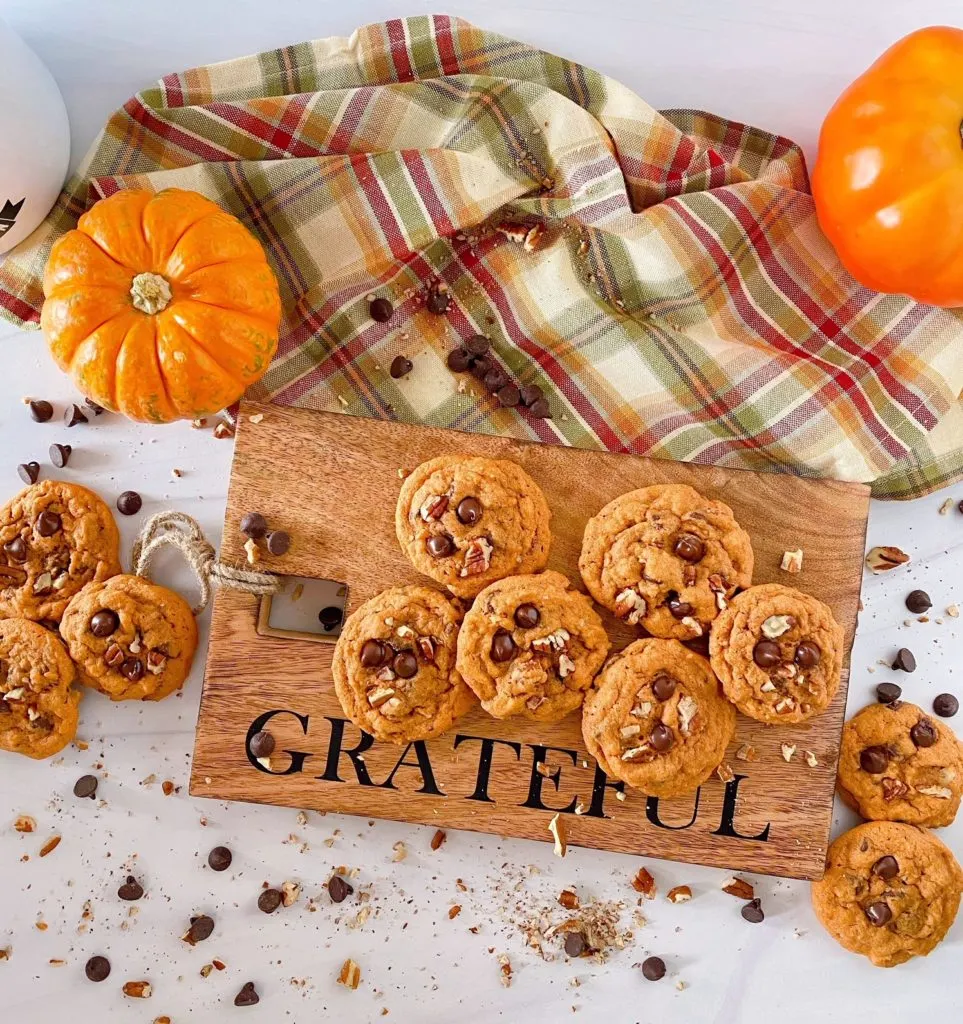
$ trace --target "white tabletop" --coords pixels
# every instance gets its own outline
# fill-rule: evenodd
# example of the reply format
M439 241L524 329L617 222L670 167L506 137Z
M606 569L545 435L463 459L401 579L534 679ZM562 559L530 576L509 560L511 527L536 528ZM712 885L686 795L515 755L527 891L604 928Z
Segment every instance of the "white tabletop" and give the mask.
M203 666L202 655L183 694L156 706L113 705L95 695L85 696L79 737L90 744L43 764L0 754L0 947L13 946L10 962L0 963L0 1020L20 1024L147 1022L165 1014L176 1024L248 1019L275 1022L388 1021L423 1024L581 1020L670 1024L744 1024L926 1020L941 1024L963 1005L963 919L932 957L886 972L838 949L810 912L807 884L754 878L767 915L762 926L744 923L734 898L718 891L724 872L649 860L661 893L682 882L694 890L689 904L649 903L633 944L604 963L544 962L524 946L506 889L524 879L526 905L551 904L562 887L574 885L583 896L627 901L626 925L636 898L628 884L642 860L573 849L561 862L548 845L453 833L436 853L428 847L433 830L311 812L302 825L292 810L220 804L187 796L186 786ZM636 0L488 0L448 3L449 12L591 64L625 82L656 106L699 106L787 134L811 151L822 114L843 85L898 36L921 25L960 18L955 0ZM75 163L113 108L165 72L314 37L348 33L360 23L432 9L424 0L166 0L152 4L124 0L0 0L0 15L21 32L59 79L71 115ZM35 425L20 402L26 394L63 404L76 396L48 358L40 335L0 329L0 501L18 491L17 462L45 458L51 441L69 441L76 448L64 477L87 484L111 499L128 487L145 495L144 513L121 524L127 546L144 515L171 506L195 515L215 542L220 532L232 445L182 425L150 430L107 416L67 432L59 421ZM915 651L921 667L903 681L907 697L927 706L939 691L960 689L961 620L905 625L904 594L918 585L932 592L935 614L961 598L963 515L937 513L945 497L963 498L963 487L909 504L875 504L869 542L900 545L914 556L910 568L864 582L864 612L853 658L850 710L863 706L876 683L895 674L877 664L905 644ZM359 882L371 884L371 916L358 928L349 925L357 906L334 908L320 888L335 864L360 868ZM262 881L299 880L317 901L266 917L253 906ZM114 892L130 864L149 892L132 918ZM179 938L198 911L216 918L215 936L193 950ZM645 982L634 965L653 952L666 958L670 973L660 984ZM102 986L86 981L82 965L94 952L108 955L114 971ZM222 842L234 850L232 870L217 876L206 867L206 852ZM103 804L73 798L75 778L95 769ZM350 992L334 982L349 955L362 967L362 987ZM235 1010L232 997L247 980L256 982L262 1002L254 1009ZM147 1003L122 997L121 984L148 978L155 992ZM11 825L20 812L37 818L38 832L20 836ZM515 972L511 988L501 987L497 957L507 953ZM187 573L168 561L162 581L187 589ZM941 834L963 857L963 822ZM37 857L43 841L56 832L63 841L47 858ZM202 979L198 969L216 957L227 967ZM407 844L407 860L392 862L396 841ZM164 797L165 778L183 788ZM93 918L81 920L88 899Z

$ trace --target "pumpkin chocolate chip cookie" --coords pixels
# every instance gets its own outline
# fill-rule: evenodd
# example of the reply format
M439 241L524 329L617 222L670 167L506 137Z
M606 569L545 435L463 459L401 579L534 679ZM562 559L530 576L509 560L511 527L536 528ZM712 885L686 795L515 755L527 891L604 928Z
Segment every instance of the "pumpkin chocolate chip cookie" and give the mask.
M455 668L457 635L463 614L459 603L434 590L418 586L387 589L358 608L345 623L335 649L332 668L336 692L345 714L360 728L382 741L402 744L439 735L476 704L475 696Z
M607 774L651 796L672 797L695 790L718 767L734 734L736 717L733 707L724 698L707 661L675 640L645 639L634 642L609 661L598 676L583 705L582 730L587 749Z
M931 827L950 825L955 819L963 792L963 747L950 728L927 715L918 707L909 703L896 702L887 705L877 704L866 707L845 724L842 735L838 775L838 790L843 800L866 819L890 820Z
M189 672L197 643L197 628L192 610L180 596L139 576L117 575L104 582L88 584L68 605L63 616L60 631L78 668L81 682L109 696L113 700L160 700L181 688Z
M610 645L602 623L588 598L571 587L568 578L553 571L534 575L513 576L491 584L478 595L465 618L458 639L458 669L488 713L499 719L517 715L543 722L556 722L582 705L583 696L604 661Z
M49 479L29 487L0 509L0 616L18 617L59 622L67 603L89 582L103 580L120 572L118 530L110 510L98 496L78 485Z
M538 571L546 565L551 542L550 513L543 494L533 480L515 463L505 460L444 456L422 463L406 479L399 496L396 513L396 531L400 545L416 569L440 583L460 597L473 597L489 584L504 577Z
M840 681L843 650L843 632L827 605L804 593L777 583L753 587L736 596L714 623L710 635L710 656L712 667L722 683L728 698L747 716L768 724L798 723L824 711L832 701Z
M0 620L0 749L20 753L40 760L57 753L73 739L77 729L80 694L72 685L75 680L75 668L57 635L30 620L19 618Z
M685 640L701 637L738 589L751 585L753 554L749 538L735 520L730 508L722 502L709 500L685 484L649 486L623 494L606 505L586 526L578 565L584 581L595 600L631 625L639 625L655 636Z
M825 928L844 948L868 957L875 966L892 967L931 952L945 936L957 914L963 889L963 872L949 849L931 833L911 825L884 821L862 824L839 837L829 848L825 876L812 884L812 900L816 914Z

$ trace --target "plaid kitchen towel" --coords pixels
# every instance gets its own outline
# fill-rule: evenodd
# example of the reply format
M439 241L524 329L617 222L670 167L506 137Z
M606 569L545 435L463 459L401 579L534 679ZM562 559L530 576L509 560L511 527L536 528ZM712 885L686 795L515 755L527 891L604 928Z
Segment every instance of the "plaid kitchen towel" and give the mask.
M818 229L801 152L787 139L696 111L656 111L624 86L575 63L443 15L369 25L348 38L316 41L168 76L117 111L47 220L0 268L0 306L15 323L36 323L42 301L41 273L49 248L94 199L125 187L194 188L222 204L260 234L281 282L285 313L278 356L249 396L280 403L676 459L872 482L878 497L918 496L963 476L963 329L960 314L869 291L850 279ZM540 384L549 400L551 419L500 406L480 382L447 371L445 357L461 340L487 334L501 368L519 384ZM370 296L390 297L396 312L387 325L370 319ZM444 316L426 310L424 296L442 287L452 300ZM398 353L411 358L415 368L400 381L385 372Z

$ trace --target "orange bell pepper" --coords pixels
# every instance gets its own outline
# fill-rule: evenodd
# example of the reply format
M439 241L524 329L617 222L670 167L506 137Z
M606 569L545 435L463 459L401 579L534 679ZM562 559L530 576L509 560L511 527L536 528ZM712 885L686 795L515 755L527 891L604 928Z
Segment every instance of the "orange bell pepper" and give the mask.
M882 292L903 293L919 301L945 307L963 306L963 29L930 26L900 39L842 94L823 123L811 183L819 222L847 270L862 284Z

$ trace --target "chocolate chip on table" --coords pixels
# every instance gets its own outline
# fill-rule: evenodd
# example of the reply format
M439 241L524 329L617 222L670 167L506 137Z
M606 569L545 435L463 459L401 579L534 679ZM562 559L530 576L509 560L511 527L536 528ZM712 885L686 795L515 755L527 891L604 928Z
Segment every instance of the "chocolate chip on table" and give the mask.
M36 483L39 477L40 469L39 463L33 461L28 463L18 464L17 471L19 476L23 482L29 485Z
M341 903L350 895L354 892L353 888L342 876L335 874L328 881L327 886L330 898L335 903Z
M741 916L747 921L751 923L760 923L764 920L765 916L761 906L761 899L755 898L745 904L741 909Z
M900 648L897 653L892 666L893 670L901 670L910 673L916 670L917 665L915 657L910 650L904 648Z
M434 558L441 558L449 556L455 551L455 545L453 540L448 534L442 533L431 534L426 543L427 552Z
M144 889L136 879L132 875L128 875L126 882L121 885L118 890L118 896L121 900L130 901L136 901L142 898L144 894Z
M520 398L521 402L524 406L529 407L538 400L543 398L543 392L540 386L532 384L524 386L520 390Z
M490 650L490 655L493 661L497 663L504 663L510 661L515 656L516 650L516 645L510 633L504 630L497 630L493 637Z
M871 746L862 750L859 757L860 765L861 769L871 774L880 774L887 769L890 759L889 751L885 747L879 746Z
M566 955L572 958L576 958L582 956L586 949L586 943L582 934L576 931L571 931L566 934L564 942L564 948Z
M494 394L501 406L511 408L518 406L520 402L520 390L515 384L507 383Z
M268 531L268 525L264 516L258 512L249 512L242 517L240 525L240 532L246 537L257 540L263 538Z
M893 879L899 874L899 864L895 857L887 855L878 859L872 866L871 873L886 881Z
M115 612L109 609L103 609L92 616L89 622L89 627L90 631L95 637L102 638L108 637L114 633L119 625L119 618Z
M255 758L269 757L275 749L276 745L275 738L270 732L262 730L254 734L250 741L249 747L252 754Z
M282 903L282 894L279 890L270 888L261 892L258 898L257 904L259 909L266 914L270 914L276 911Z
M65 468L69 461L70 456L72 452L72 446L55 443L49 447L48 453L51 464L57 468Z
M43 400L32 400L28 403L31 416L36 422L41 423L47 422L53 417L53 407L50 402Z
M388 300L384 298L375 298L369 305L369 314L371 319L379 323L386 323L391 320L394 310L392 303Z
M517 607L514 613L514 622L521 628L533 628L538 625L540 618L540 613L537 607L530 603L524 603Z
M73 789L74 796L80 798L94 798L98 785L98 780L96 776L88 775L81 776L75 783Z
M779 644L773 641L767 640L762 640L755 644L753 651L753 659L756 665L765 669L774 667L781 663L781 650Z
M109 961L105 956L95 955L88 960L85 966L85 973L88 980L99 983L107 979L111 971L111 966Z
M87 424L89 421L87 417L77 404L71 404L66 407L63 419L65 426L69 428L82 423Z
M673 545L673 554L687 562L694 563L698 562L705 556L705 544L701 538L692 534L683 534L678 537Z
M821 659L821 650L818 645L811 641L802 641L797 647L795 652L794 659L795 664L803 669L811 669L818 665Z
M469 496L462 499L458 504L456 508L456 515L459 521L465 525L473 525L481 520L483 513L483 508L482 503L475 497Z
M641 966L641 970L644 978L649 981L656 981L660 980L665 976L666 970L666 966L664 960L657 956L652 956L644 960Z
M910 729L910 737L915 746L919 748L927 748L935 745L939 737L935 725L927 719L922 718Z
M668 701L673 695L676 688L676 682L672 677L665 673L661 673L653 680L652 687L653 693L657 700L662 701Z
M88 397L84 399L84 405L92 411L95 416L99 416L104 413L105 409Z
M242 987L234 999L234 1005L238 1007L245 1007L255 1005L260 1001L253 982L247 982Z
M949 718L955 716L959 709L959 701L953 694L947 693L943 693L934 698L933 705L934 712L939 716L945 718Z
M144 665L138 658L129 657L124 660L119 668L121 673L129 682L137 682L144 676Z
M446 362L449 370L458 373L465 372L471 366L472 360L471 354L464 348L453 349L448 355Z
M542 398L538 398L528 406L528 410L531 415L537 418L548 419L552 418L550 407L546 399Z
M432 289L429 293L426 302L426 307L429 312L438 315L442 315L446 313L450 304L450 297L447 291L439 289Z
M671 729L663 723L659 722L654 728L650 736L649 741L655 750L661 752L666 752L674 746L675 738Z
M214 920L208 915L200 915L191 919L190 926L184 940L193 945L210 937L213 932L215 924Z
M913 590L906 597L905 602L907 609L911 612L918 614L924 613L932 607L932 602L929 596L925 591L919 590Z
M885 902L879 901L866 906L864 913L872 926L881 927L887 924L892 918L892 911Z
M230 867L233 858L231 850L224 846L217 846L210 851L207 861L210 868L218 873L226 870Z
M491 344L490 339L483 335L477 334L468 339L464 344L464 348L470 356L475 357L484 356L490 349Z
M365 641L361 648L360 657L360 662L363 667L370 668L380 667L387 661L390 655L390 647L379 640L370 639Z
M291 541L290 535L284 531L269 531L265 537L265 543L268 550L272 555L279 556L286 554L290 547Z
M343 609L337 606L327 606L319 611L319 621L326 631L330 631L336 628L342 623L343 617Z
M390 376L394 379L399 379L407 375L413 369L413 365L412 361L403 355L398 355L392 360L389 370Z
M142 504L142 499L138 492L129 490L122 493L118 498L116 504L117 509L124 515L129 516L135 515L141 510Z
M877 701L882 704L891 704L899 700L902 695L902 690L900 686L894 683L886 682L877 685L876 689Z
M59 515L48 510L44 510L38 516L36 522L36 529L38 534L42 537L48 538L53 536L60 531L62 525L62 521Z
M392 666L395 673L398 677L405 679L411 678L418 673L418 664L417 657L410 651L400 651L393 659Z
M27 547L26 543L22 537L18 536L4 544L4 549L13 561L21 563L25 561L27 557Z

